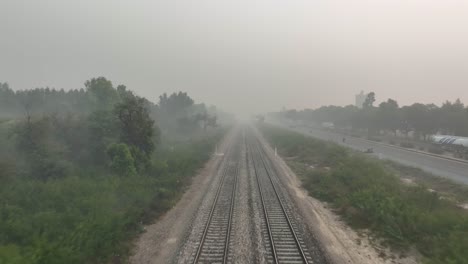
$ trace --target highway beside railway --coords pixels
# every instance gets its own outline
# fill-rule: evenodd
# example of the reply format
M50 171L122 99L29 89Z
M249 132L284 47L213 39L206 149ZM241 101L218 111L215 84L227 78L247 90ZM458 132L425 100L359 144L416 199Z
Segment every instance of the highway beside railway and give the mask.
M425 171L441 177L444 177L459 183L468 184L468 162L461 162L416 152L407 150L401 148L390 146L376 142L369 141L364 139L346 136L345 142L342 140L344 136L341 134L330 131L326 131L314 128L299 126L290 126L277 122L273 122L273 124L310 136L323 140L332 141L336 143L353 149L359 151L363 151L369 148L373 148L374 152L372 155L382 159L387 159L406 165L419 168Z

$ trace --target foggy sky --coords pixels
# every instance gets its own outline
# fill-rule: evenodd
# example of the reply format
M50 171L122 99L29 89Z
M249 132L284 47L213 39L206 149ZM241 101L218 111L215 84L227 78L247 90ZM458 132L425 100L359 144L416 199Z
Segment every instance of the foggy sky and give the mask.
M243 113L278 110L282 107L310 108L331 104L346 105L354 102L354 97L360 90L376 92L378 101L394 98L402 105L415 102L438 103L459 98L468 104L468 1L442 0L316 0L306 1L284 0L197 0L144 1L140 0L1 0L0 5L0 82L8 82L13 89L25 89L46 86L65 89L82 88L84 81L92 77L105 76L116 84L122 84L155 102L162 92L187 91L195 100L218 105L227 110Z

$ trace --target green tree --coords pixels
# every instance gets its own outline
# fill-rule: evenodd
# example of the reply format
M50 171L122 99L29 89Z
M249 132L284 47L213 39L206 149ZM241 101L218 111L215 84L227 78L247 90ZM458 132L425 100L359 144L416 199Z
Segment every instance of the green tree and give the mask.
M52 137L53 125L50 117L44 117L40 119L29 119L20 123L15 127L14 132L16 143L16 147L18 151L24 158L28 165L28 174L36 178L45 180L51 178L57 178L65 176L68 172L68 163L62 159L64 146L53 140Z
M154 122L149 115L149 112L145 105L145 99L130 94L114 107L114 112L118 119L120 128L120 141L128 145L136 162L145 162L144 160L148 159L155 148L155 144L159 142L159 132L155 132Z
M132 176L136 174L136 171L134 159L127 145L122 143L112 143L107 149L107 153L110 159L110 163L109 165L112 170L116 173L122 176Z
M401 113L398 104L395 100L389 99L385 102L382 102L379 106L377 112L377 119L379 128L391 131L396 135L396 132L401 125L402 120L401 119Z
M446 101L439 110L440 127L444 134L450 134L460 136L468 134L468 117L465 108L464 104L458 98L454 103Z
M85 82L85 86L95 104L95 109L108 109L112 108L112 106L117 100L118 96L117 92L113 87L111 81L110 81L103 77L99 77L97 78L93 78Z
M106 152L106 147L110 144L117 141L119 136L119 126L118 121L114 114L109 111L102 110L91 113L88 117L87 124L89 132L89 142L91 155L90 156L92 163L99 164L104 164L107 157Z
M434 121L434 115L437 108L433 105L427 105L416 103L410 106L406 106L402 108L404 119L410 127L412 127L417 134L422 136L424 140L427 139L427 136L436 132L437 130L437 125Z
M173 115L178 113L193 105L194 104L194 100L187 95L187 93L183 92L177 92L179 93L174 93L169 96L165 93L159 97L159 106L162 112L169 115Z

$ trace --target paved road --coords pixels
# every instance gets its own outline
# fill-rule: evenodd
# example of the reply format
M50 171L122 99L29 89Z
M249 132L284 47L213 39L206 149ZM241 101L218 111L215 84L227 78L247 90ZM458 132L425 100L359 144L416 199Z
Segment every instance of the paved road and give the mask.
M375 155L383 159L388 159L407 165L420 168L435 175L448 178L457 182L464 184L468 184L468 163L464 163L445 159L428 155L422 153L418 153L383 145L376 142L372 142L358 138L346 137L346 143L342 143L343 135L337 133L303 127L295 127L293 128L282 125L289 129L324 140L329 140L342 145L358 150L364 150L368 148L373 148Z

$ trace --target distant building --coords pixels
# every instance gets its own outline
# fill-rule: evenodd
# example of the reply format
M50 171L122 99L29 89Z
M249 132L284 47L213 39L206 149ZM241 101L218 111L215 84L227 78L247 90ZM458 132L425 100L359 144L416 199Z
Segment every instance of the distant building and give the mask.
M359 94L355 95L355 106L360 107L358 108L362 108L367 96L367 94L365 94L362 90Z

